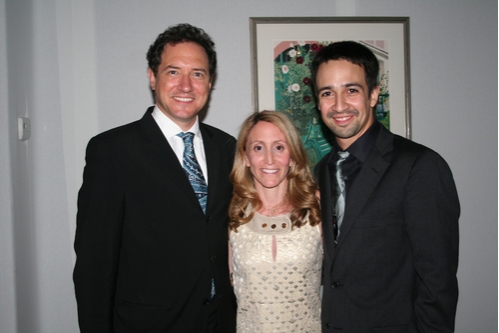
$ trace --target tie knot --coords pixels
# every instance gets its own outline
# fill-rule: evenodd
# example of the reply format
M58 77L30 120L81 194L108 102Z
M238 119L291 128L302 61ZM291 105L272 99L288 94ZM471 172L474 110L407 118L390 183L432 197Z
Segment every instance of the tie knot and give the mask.
M194 135L194 133L190 132L181 132L176 135L178 136L183 139L183 140L186 145L188 144L192 144Z
M339 158L337 162L338 166L341 163L350 155L348 151L338 151Z

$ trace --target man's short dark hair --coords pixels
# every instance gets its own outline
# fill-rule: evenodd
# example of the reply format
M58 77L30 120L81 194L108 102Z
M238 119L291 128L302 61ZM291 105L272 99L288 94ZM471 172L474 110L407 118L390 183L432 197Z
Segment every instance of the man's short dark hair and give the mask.
M150 47L147 54L148 66L156 76L162 60L162 55L164 48L167 44L174 45L179 43L190 42L195 43L204 48L208 58L210 80L213 81L216 72L217 60L214 41L211 38L203 29L195 27L189 24L184 23L169 27L169 28L159 35L155 41Z
M315 57L311 65L311 74L314 87L316 84L316 77L319 66L322 64L332 60L346 60L363 68L365 73L365 78L369 95L377 85L378 87L379 63L376 57L369 48L357 42L351 41L342 41L330 44L322 49Z

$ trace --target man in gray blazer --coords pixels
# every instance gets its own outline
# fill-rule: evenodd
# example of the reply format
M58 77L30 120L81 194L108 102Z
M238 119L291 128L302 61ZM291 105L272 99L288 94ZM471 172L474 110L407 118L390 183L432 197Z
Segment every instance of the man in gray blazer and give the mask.
M227 211L232 192L232 186L229 180L235 149L235 138L220 130L199 122L198 113L207 104L216 70L216 55L211 38L202 30L187 24L181 24L165 30L151 46L147 55L149 65L148 74L151 88L154 92L156 105L149 108L141 120L104 132L91 139L88 145L83 181L79 194L75 247L77 258L74 275L80 330L84 332L221 332L235 332L236 301L231 287L228 268L227 223ZM195 174L183 169L188 163ZM197 185L191 185L190 179L197 179ZM187 132L192 141L184 141Z
M377 59L367 47L355 42L346 41L331 44L320 51L312 63L312 75L322 119L336 137L332 151L320 161L315 170L321 193L322 221L324 237L324 290L322 312L322 332L453 332L458 292L456 275L458 263L458 220L460 212L458 197L451 172L445 161L434 151L390 132L375 119L373 109L377 103L379 91L377 79L379 68Z

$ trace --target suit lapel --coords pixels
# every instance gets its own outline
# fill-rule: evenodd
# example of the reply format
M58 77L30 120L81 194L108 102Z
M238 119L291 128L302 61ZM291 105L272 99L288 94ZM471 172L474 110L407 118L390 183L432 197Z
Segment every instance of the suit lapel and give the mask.
M155 164L161 175L160 177L164 178L168 184L169 192L174 193L198 204L200 211L201 208L190 183L186 176L183 168L173 150L161 130L152 116L153 107L150 107L146 113L140 121L140 129L144 144L142 148L144 153L148 155L147 161L151 161Z
M341 228L341 232L336 249L336 254L347 239L351 229L370 196L391 163L385 156L393 150L393 134L391 133L382 126L377 139L366 160L363 164L360 171L351 187L346 199L346 208Z
M333 146L333 150L323 159L319 165L319 175L318 179L320 180L319 187L320 187L321 199L322 214L323 222L322 220L323 237L324 239L333 240L334 238L334 232L332 227L333 215L333 209L334 205L332 204L333 196L331 184L332 184L333 180L330 174L328 165L330 161L336 152ZM325 250L331 258L333 256L334 248L334 242L324 242Z
M213 203L213 199L218 191L217 187L220 183L219 178L221 173L216 171L220 169L220 165L222 158L220 147L217 146L213 140L213 136L211 132L207 128L204 124L200 123L200 130L202 134L207 166L208 180L208 196L206 209L207 215L209 215L209 211Z

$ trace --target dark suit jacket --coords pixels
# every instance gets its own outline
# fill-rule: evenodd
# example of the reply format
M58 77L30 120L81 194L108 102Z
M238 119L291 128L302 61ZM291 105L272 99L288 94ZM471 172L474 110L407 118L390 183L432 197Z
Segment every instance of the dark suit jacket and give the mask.
M207 159L208 183L207 214L204 214L181 165L151 114L151 107L141 120L103 133L91 139L88 145L83 181L79 194L75 247L77 258L74 274L80 328L82 332L206 332L210 304L216 304L222 332L235 332L236 301L230 284L227 260L227 209L233 191L229 178L235 150L235 138L207 124L200 124ZM212 276L215 281L217 295L215 301L210 299Z
M380 132L365 162L346 196L346 208L337 245L333 241L332 219L333 214L331 186L334 176L329 174L327 165L336 151L334 150L321 161L315 169L321 191L321 201L325 249L324 270L324 291L322 313L323 332L453 332L458 292L456 274L458 263L458 220L460 209L457 193L450 169L443 159L433 150L391 133L381 125Z

